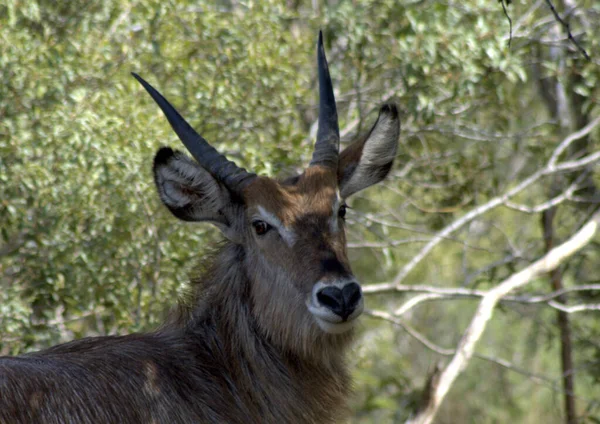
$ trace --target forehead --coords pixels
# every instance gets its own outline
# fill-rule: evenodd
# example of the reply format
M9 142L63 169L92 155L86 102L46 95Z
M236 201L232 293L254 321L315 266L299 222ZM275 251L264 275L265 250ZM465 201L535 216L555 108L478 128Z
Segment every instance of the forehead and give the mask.
M261 207L274 214L284 221L290 221L302 214L307 213L330 216L333 205L339 201L339 195L337 185L337 177L335 173L321 167L317 166L309 168L291 184L284 184L268 178L260 177L248 187L244 194L245 200L249 208L256 208Z

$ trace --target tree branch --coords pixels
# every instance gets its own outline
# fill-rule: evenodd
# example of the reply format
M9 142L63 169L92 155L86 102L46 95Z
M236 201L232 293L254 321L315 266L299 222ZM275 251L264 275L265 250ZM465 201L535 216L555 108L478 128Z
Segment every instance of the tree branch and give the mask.
M542 212L554 207L567 200L571 200L574 192L581 188L579 184L584 181L588 174L586 173L582 173L563 193L541 204L531 207L524 205L518 204L508 201L504 203L505 206L525 213L533 214Z
M557 12L554 6L550 0L545 0L554 15L556 20L564 27L568 35L568 39L572 42L588 61L592 59L590 57L588 54L585 49L584 50L573 36L570 30L570 25L561 18Z
M455 354L456 350L441 347L428 339L422 334L402 320L387 313L382 311L372 310L368 310L364 312L371 317L389 322L403 329L412 337L428 349L442 356L451 356ZM543 384L557 392L564 392L556 383L556 378L553 378L528 371L504 359L474 352L473 357L489 362L532 379Z
M534 278L554 269L590 242L596 233L600 222L600 211L597 211L585 225L567 241L551 250L541 258L529 266L519 272L514 274L486 293L483 297L468 327L462 336L455 354L450 362L440 375L439 383L429 398L431 403L427 408L421 408L424 412L418 414L407 422L411 424L427 424L431 423L450 388L459 374L463 371L473 355L475 347L493 314L494 308L500 300L510 292L527 284Z
M473 209L435 234L429 242L398 272L392 283L385 286L379 285L374 285L372 290L393 290L395 285L399 285L414 268L442 241L471 221L485 213L505 203L510 199L543 177L560 172L571 171L585 167L600 160L600 151L588 155L580 159L557 164L558 158L563 151L575 141L584 137L592 131L600 122L600 115L579 131L572 133L561 142L554 151L545 167L535 172L520 183L502 195L493 198L488 202Z
M410 286L397 286L396 291L402 293L422 293L409 299L394 311L393 316L398 317L405 314L423 302L438 300L451 300L459 298L466 298L471 299L482 298L489 293L486 291L461 288L442 288L433 286L414 285ZM544 295L532 296L505 296L499 301L502 302L528 304L545 304L550 307L569 313L600 310L600 304L584 304L569 306L552 300L570 293L584 291L600 291L600 284L588 284L561 289ZM372 286L367 286L363 289L363 293L368 294L379 293L367 290Z

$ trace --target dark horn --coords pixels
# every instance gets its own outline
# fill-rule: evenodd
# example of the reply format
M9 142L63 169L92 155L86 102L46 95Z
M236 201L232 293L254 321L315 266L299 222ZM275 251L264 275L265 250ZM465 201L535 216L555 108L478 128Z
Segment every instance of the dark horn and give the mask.
M132 75L138 80L159 106L168 120L171 126L182 142L198 163L219 180L232 191L241 195L241 190L256 178L256 174L247 172L244 168L239 167L234 163L221 154L193 129L177 111L159 92L137 74L132 72Z
M333 89L323 44L322 32L320 30L319 35L317 53L319 85L319 95L320 99L317 138L312 158L310 165L323 165L328 167L337 168L338 164L339 148L339 142L340 138L336 106Z

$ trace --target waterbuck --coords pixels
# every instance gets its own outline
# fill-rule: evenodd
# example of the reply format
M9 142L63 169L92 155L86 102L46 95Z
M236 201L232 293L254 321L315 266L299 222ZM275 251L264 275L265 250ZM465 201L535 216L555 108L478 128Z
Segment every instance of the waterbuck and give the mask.
M344 218L346 210L345 198L382 180L388 174L396 153L400 128L396 106L384 105L372 130L339 153L339 129L333 90L320 33L317 50L320 103L317 139L309 167L302 174L279 181L250 173L225 158L196 133L164 97L138 75L134 75L161 108L173 128L194 159L164 146L155 155L153 168L158 195L170 211L182 221L210 221L220 229L225 240L213 257L201 266L200 277L193 278L191 296L179 306L177 316L155 332L81 339L18 357L0 357L0 423L332 423L347 418L350 381L344 357L352 338L354 324L364 308L361 287L351 272L347 257Z

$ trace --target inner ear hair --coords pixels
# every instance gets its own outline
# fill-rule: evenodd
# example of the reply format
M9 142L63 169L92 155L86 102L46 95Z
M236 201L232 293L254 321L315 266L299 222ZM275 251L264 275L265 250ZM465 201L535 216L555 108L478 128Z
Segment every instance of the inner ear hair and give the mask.
M193 160L181 152L166 147L160 149L155 156L154 165L154 173L156 186L161 200L174 215L180 219L187 221L210 221L217 222L222 225L228 222L222 211L228 203L230 198L228 191L206 170Z
M377 121L369 132L352 143L340 154L338 173L338 178L341 196L345 198L363 189L382 181L389 173L396 155L400 130L400 122L397 107L392 104L381 107Z

